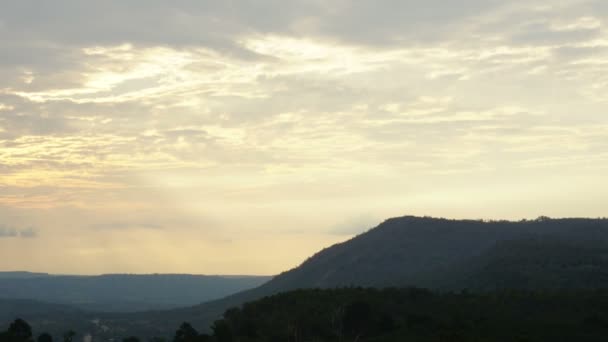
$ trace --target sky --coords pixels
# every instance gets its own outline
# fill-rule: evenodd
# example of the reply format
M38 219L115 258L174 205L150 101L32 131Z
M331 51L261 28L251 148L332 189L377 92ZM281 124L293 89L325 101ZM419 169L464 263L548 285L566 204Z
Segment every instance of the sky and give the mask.
M36 1L0 1L0 270L25 270L77 274L124 273L274 274L296 266L320 249L350 238L393 216L414 215L482 219L516 219L541 217L599 217L608 214L608 2L601 0L424 0L246 0L220 1L178 0Z

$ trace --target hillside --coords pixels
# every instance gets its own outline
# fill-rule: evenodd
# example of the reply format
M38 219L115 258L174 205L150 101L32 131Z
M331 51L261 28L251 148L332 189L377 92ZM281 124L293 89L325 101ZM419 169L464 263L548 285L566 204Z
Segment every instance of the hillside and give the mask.
M512 247L503 245L509 242L519 246L523 255L551 250L545 257L549 259L556 258L563 252L562 258L577 258L571 250L588 249L590 253L600 253L608 244L608 220L565 219L512 222L504 221L493 222L448 220L424 218L405 217L386 221L377 228L347 242L322 251L293 271L282 274L271 282L281 288L313 287L360 286L417 286L440 287L444 284L437 284L437 276L459 265L475 261L479 262L490 261L490 254L496 260L503 251L507 251ZM536 258L539 254L531 254L528 258ZM533 241L532 245L526 245L527 241Z
M381 288L414 286L440 290L458 291L464 289L475 291L488 291L504 289L529 289L538 290L561 289L608 289L608 219L542 219L516 222L500 221L451 220L408 216L386 220L377 227L350 240L327 248L314 255L297 267L281 274L261 286L199 305L179 309L128 314L104 314L95 316L113 331L128 331L137 336L169 336L181 322L188 321L203 331L227 309L267 296L296 289L360 286Z
M460 267L456 266L446 271L441 279L443 288L450 289L466 288L477 291L492 291L510 289L536 290L541 289L563 290L572 289L608 289L608 245L605 241L599 240L595 241L571 237L567 239L558 237L528 237L515 240L501 241L495 246L481 255L471 259L464 263Z
M608 246L608 219L541 219L530 221L501 221L489 222L470 220L454 220L413 217L388 219L377 227L350 240L327 248L312 256L300 266L281 274L259 287L218 300L187 308L142 314L146 319L136 326L129 322L136 317L109 318L117 325L127 324L141 332L153 331L157 334L168 331L185 319L203 330L226 309L253 300L278 293L297 289L359 286L380 288L417 286L440 290L534 289L538 290L547 289L608 288L608 279L604 276L608 270L608 264L596 262L605 259ZM585 269L583 279L595 279L591 283L578 279L582 273L560 265L580 265L579 270ZM590 259L595 260L596 267L585 267ZM515 277L523 272L525 278Z
M241 307L225 311L224 318L213 323L215 340L252 341L451 341L455 342L476 341L586 341L593 342L604 341L608 332L608 293L604 291L570 291L534 292L509 291L490 293L438 293L416 288L386 289L343 288L335 289L298 290L279 294L248 303Z

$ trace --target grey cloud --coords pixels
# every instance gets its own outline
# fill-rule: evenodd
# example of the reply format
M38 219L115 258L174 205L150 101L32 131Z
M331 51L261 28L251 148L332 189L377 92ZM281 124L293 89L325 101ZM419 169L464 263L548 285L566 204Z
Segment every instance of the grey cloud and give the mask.
M54 42L42 43L26 39L20 40L13 34L6 34L5 38L0 28L0 38L4 42L0 47L0 76L3 80L0 84L0 93L9 91L41 91L51 89L62 89L78 87L85 81L82 71L91 68L86 62L95 63L92 57L84 55L80 48Z
M89 227L93 229L100 230L112 230L137 229L163 229L165 226L158 224L154 223L136 222L108 222L106 223L101 223L91 224Z
M249 98L229 97L221 98L222 100L215 109L227 112L227 124L238 124L256 122L270 119L279 114L289 112L306 112L308 117L320 115L325 112L338 112L351 108L354 103L370 99L366 89L347 83L353 80L346 78L342 80L326 79L319 75L298 75L294 76L285 75L273 77L257 79L257 88L266 92L268 96L261 98L247 99Z
M583 47L565 46L555 49L553 52L554 56L559 59L565 62L574 61L572 60L582 59L595 56L599 56L608 54L608 47Z
M109 1L84 3L72 0L61 0L50 3L41 3L27 0L18 2L5 2L0 5L0 19L3 23L0 38L6 42L0 49L0 71L6 85L18 84L18 88L23 90L52 89L61 78L61 89L82 83L81 71L104 61L97 61L91 56L84 57L80 48L85 46L115 44L130 42L137 46L171 46L175 47L196 46L214 49L231 58L259 58L256 54L241 47L237 41L244 35L261 33L322 38L357 44L409 47L413 45L435 45L439 43L462 42L463 38L471 35L469 26L485 14L497 12L506 5L500 0L466 0L451 4L441 0L419 1L412 0L352 1L243 1L230 3L206 1ZM542 27L522 27L512 23L529 23L533 15L522 10L497 22L492 30L511 39L515 44L543 40L572 40L590 37L591 32L554 32ZM37 74L31 85L19 81L19 69L30 69ZM484 35L489 27L482 24L475 33ZM522 0L509 3L521 4Z
M294 153L282 154L265 146L269 142L287 137L309 142L338 133L359 135L369 143L416 143L431 146L430 141L448 145L476 126L496 122L497 118L457 116L460 112L481 110L465 102L481 101L496 102L498 94L510 94L509 102L526 102L523 96L512 89L501 89L501 84L520 85L523 79L508 79L511 75L522 76L529 67L510 60L534 56L536 51L499 53L480 62L474 58L485 52L491 52L495 46L468 34L474 32L483 37L499 37L498 44L507 46L592 39L597 30L553 32L549 20L534 21L537 14L518 1L509 2L470 0L448 3L439 0L421 1L406 0L360 1L252 1L230 2L190 1L119 1L87 2L62 0L42 3L27 0L0 4L1 36L8 54L0 53L0 73L13 76L4 78L2 87L18 84L18 90L63 89L80 85L87 69L107 63L124 63L104 56L83 56L80 47L98 44L134 43L135 49L152 45L170 45L178 50L194 46L205 46L222 52L226 58L234 57L253 58L235 44L242 34L271 33L337 40L350 43L375 45L377 50L453 44L441 52L448 55L447 62L428 53L419 58L421 65L400 68L398 60L390 60L391 64L362 76L327 77L320 73L309 72L293 75L260 76L254 82L234 86L254 88L264 96L250 97L202 92L190 89L174 94L164 93L138 101L115 103L77 103L60 99L38 104L15 96L0 97L0 102L15 107L0 115L0 138L10 139L24 135L68 135L76 132L85 137L106 134L120 137L137 137L134 141L113 141L111 146L97 147L97 140L67 140L54 152L42 153L25 168L37 165L77 169L58 157L68 150L75 161L84 156L98 155L100 159L113 155L123 157L162 155L192 161L209 160L221 163L276 163L293 157ZM450 94L459 91L464 103L460 108L449 108L410 122L381 111L381 106L393 102L406 103L421 95L441 93ZM195 127L206 124L246 130L247 140L241 147L223 143L210 132ZM461 66L475 76L496 66L513 68L506 72L501 69L485 80L483 90L457 83L457 72ZM557 55L574 55L580 59L600 52L596 49L559 48ZM171 108L171 104L183 98L199 98L201 106L195 109ZM454 74L431 81L424 77L435 65ZM39 73L31 84L22 84L20 68L30 68ZM108 93L100 92L92 97L104 97L142 85L118 85ZM479 24L487 13L496 16L492 30L484 31L489 25ZM279 114L304 113L293 120L273 121ZM522 7L508 16L500 12L503 8L514 4ZM530 87L524 91L534 98L543 87ZM356 104L365 104L367 109L349 115ZM160 136L145 137L142 132L155 129ZM548 67L567 71L568 67L557 63ZM137 79L144 87L157 80ZM455 53L465 46L466 58ZM174 143L181 139L185 144L176 148ZM489 93L479 98L470 94ZM213 83L200 86L214 88ZM378 124L370 129L369 122Z
M3 238L10 237L14 237L18 236L18 231L14 228L7 227L3 226L0 226L0 237L5 237Z
M437 43L440 38L450 34L456 28L471 19L500 6L505 2L494 0L467 0L455 2L448 2L440 0L421 1L413 0L398 0L364 1L347 1L339 2L344 5L339 9L323 16L319 24L318 34L337 37L341 40L369 45L388 45L412 43L425 45Z
M243 52L233 41L234 36L246 32L282 31L297 17L311 10L306 10L309 6L303 1L288 3L281 1L270 1L262 2L244 1L239 3L227 2L183 0L170 2L142 0L125 2L125 1L84 2L69 0L63 0L46 3L27 0L18 2L4 2L0 7L5 35L11 34L13 39L22 40L59 42L70 45L111 44L130 42L147 45L163 45L182 46L187 45L206 46L238 55Z
M68 131L68 126L66 122L63 118L52 118L46 117L37 112L29 112L11 113L3 113L3 117L0 121L0 127L3 128L4 132L0 132L0 138L6 138L10 139L18 137L22 135L45 135L57 133L59 132L64 133Z
M520 32L514 34L510 39L514 43L518 44L543 45L549 45L575 43L583 41L587 41L600 36L602 31L599 29L584 29L560 31L558 30L552 29L545 24L533 24L523 28Z
M30 227L29 228L23 229L19 232L19 236L23 238L33 238L37 236L37 232L34 228Z
M181 138L186 138L200 142L208 142L211 140L209 134L205 130L199 129L182 129L176 128L178 129L171 129L163 132L165 136L173 140Z
M308 1L300 0L287 2L278 0L225 2L184 0L168 2L164 1L122 1L84 2L72 0L62 0L42 3L30 0L15 2L5 2L0 5L0 19L3 23L4 40L56 42L69 45L114 44L129 42L146 45L205 46L239 57L251 58L252 54L235 44L235 37L245 34L256 33L320 36L358 43L375 45L411 42L426 44L452 32L456 26L504 6L504 1L492 0L463 0L456 2L446 2L442 0L396 0Z
M601 25L608 17L608 9L604 6L597 6L603 1L581 0L524 1L514 1L504 2L505 5L488 11L487 16L481 15L475 18L469 26L470 32L476 38L476 42L484 44L488 41L493 41L512 46L550 46L579 43L591 40L603 34ZM465 40L461 30L459 40ZM589 25L591 20L594 25Z
M0 225L0 238L33 238L37 236L37 230L32 227L25 228L21 229L9 226Z
M0 49L2 56L0 59L0 67L5 68L16 69L33 66L38 68L34 71L45 72L55 72L73 68L81 64L81 52L68 45L61 45L56 42L41 43L37 41L15 39L18 38L7 34Z

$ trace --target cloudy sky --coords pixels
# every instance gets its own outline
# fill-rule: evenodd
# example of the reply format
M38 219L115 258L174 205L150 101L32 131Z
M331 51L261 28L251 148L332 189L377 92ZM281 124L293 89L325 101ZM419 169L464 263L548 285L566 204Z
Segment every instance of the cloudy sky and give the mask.
M225 274L272 274L297 265L313 252L359 233L388 217L408 214L464 218L522 219L540 216L607 216L608 191L608 2L601 0L391 0L143 1L20 0L0 2L0 270L22 269L60 273L155 272Z

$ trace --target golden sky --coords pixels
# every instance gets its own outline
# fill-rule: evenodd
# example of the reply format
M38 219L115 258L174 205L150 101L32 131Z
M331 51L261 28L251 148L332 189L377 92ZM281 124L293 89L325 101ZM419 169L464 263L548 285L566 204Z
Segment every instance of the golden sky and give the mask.
M357 234L394 215L427 215L457 218L517 219L541 216L607 216L608 188L608 2L601 0L500 1L488 0L445 0L213 1L22 1L1 2L0 8L0 270L26 270L65 273L158 272L220 274L273 274L294 267L318 250Z

